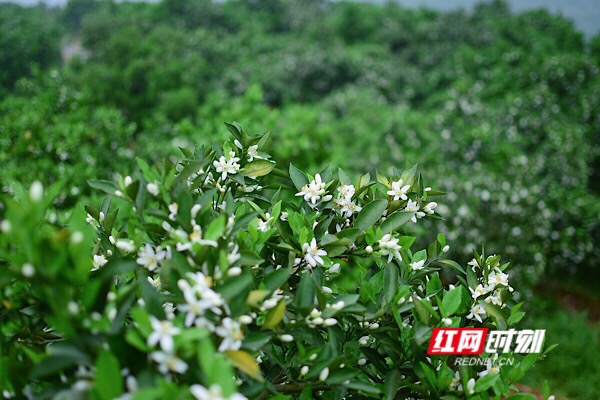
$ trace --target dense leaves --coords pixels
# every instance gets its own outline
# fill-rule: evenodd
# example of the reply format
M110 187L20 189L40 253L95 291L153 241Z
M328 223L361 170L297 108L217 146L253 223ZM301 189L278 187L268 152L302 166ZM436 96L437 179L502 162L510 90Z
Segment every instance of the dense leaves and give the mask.
M433 189L426 190L415 166L372 183L366 174L352 184L342 169L335 173L327 167L313 176L290 165L291 178L282 171L276 175L266 150L267 136L248 136L237 123L230 125L234 140L194 150L182 149L183 158L153 168L141 160L136 171L113 182L90 181L91 187L108 193L102 204L86 206L87 217L78 209L67 229L49 224L45 212L57 189L47 192L37 180L28 191L15 184L15 199L7 199L6 219L2 220L0 242L2 310L1 321L0 387L7 393L28 393L28 397L161 398L325 398L401 398L406 396L486 399L493 395L508 395L513 381L519 380L541 354L515 355L516 364L457 368L447 356L425 356L433 327L479 326L504 330L522 318L500 256L477 255L456 277L452 286L439 278L452 262L445 259L446 238L440 233L427 249L419 249L410 234L426 220L437 217Z
M397 166L419 162L427 166L430 182L449 194L448 206L458 211L439 228L447 234L452 254L466 262L474 245L485 236L488 249L519 260L521 274L534 281L541 271L566 277L585 276L600 255L598 214L599 108L597 37L588 46L569 21L540 10L512 15L502 0L476 6L472 12L459 11L446 13L360 3L311 1L301 3L274 1L245 2L169 1L153 4L83 1L72 1L63 12L3 6L1 24L11 45L3 47L7 67L28 54L34 58L26 62L46 68L55 58L37 55L42 47L54 55L61 39L64 48L73 50L72 60L57 70L42 70L27 80L16 81L36 70L20 64L8 80L13 91L1 104L0 149L4 185L10 178L30 182L37 178L50 182L64 176L71 185L59 206L69 209L80 194L89 195L85 180L103 178L129 169L134 154L159 162L164 155L177 155L178 148L211 143L215 136L224 139L221 123L234 117L251 131L272 130L280 139L272 154L305 169L330 162L353 173L368 171L375 176L374 165L389 174ZM44 14L43 28L13 30L16 20L30 22ZM59 18L70 28L63 38L49 30ZM13 36L50 42L14 40Z

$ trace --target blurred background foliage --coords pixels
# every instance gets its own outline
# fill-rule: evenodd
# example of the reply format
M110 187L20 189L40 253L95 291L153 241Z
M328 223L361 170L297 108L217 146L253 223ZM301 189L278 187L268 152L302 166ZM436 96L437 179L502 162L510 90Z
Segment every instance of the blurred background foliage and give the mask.
M7 191L10 180L64 182L64 190L55 207L65 213L91 194L86 179L104 179L129 170L136 157L157 161L176 153L177 147L208 143L228 136L222 122L236 120L251 132L268 127L278 139L273 155L313 172L329 161L355 174L419 162L429 183L448 192L439 211L445 218L440 229L448 236L454 257L467 261L473 248L484 242L488 252L502 253L516 265L515 270L532 285L544 286L548 281L571 282L588 292L598 292L599 280L594 278L600 256L600 34L588 40L566 19L541 9L513 14L505 1L481 3L469 11L444 12L356 2L253 0L214 2L206 0L166 0L152 4L88 0L72 0L62 9L0 4L0 184Z

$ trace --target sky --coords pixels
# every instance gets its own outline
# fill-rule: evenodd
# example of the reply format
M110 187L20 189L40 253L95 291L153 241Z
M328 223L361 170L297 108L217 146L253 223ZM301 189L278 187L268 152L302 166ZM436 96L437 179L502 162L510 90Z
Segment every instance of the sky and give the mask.
M600 0L509 0L512 11L520 11L533 8L546 8L555 13L558 13L574 21L577 28L589 37L600 32ZM460 8L471 9L478 1L476 0L394 0L408 7L415 7L424 6L439 10L452 10ZM33 5L41 2L50 5L64 5L68 0L0 0L0 2L10 2L25 5ZM388 1L386 0L369 0L380 3Z

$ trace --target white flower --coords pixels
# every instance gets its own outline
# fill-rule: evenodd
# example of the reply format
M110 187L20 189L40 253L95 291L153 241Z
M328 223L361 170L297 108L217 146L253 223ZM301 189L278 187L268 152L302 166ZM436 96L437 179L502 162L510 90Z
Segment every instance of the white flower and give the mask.
M248 148L248 161L251 162L255 159L261 159L264 158L260 156L257 150L258 150L258 145L253 145Z
M188 313L186 316L186 326L189 326L194 321L196 325L201 322L194 318L202 316L207 309L218 315L222 315L221 307L225 304L224 299L210 287L211 283L210 279L200 272L195 273L188 273L187 276L193 280L193 286L187 281L181 278L178 282L178 286L182 292L187 303L180 306L181 310Z
M221 387L215 384L211 385L209 389L205 388L205 387L198 384L190 386L190 391L194 397L198 400L247 400L246 397L239 393L232 394L231 396L227 397L223 395Z
M175 356L175 355L168 352L161 351L157 351L150 354L150 356L154 361L158 363L158 369L162 374L166 374L171 371L181 374L185 373L188 369L188 365L182 360Z
M30 278L34 276L36 271L33 265L29 263L25 263L22 267L21 270L21 272L26 278Z
M130 253L134 251L135 251L135 245L133 241L124 239L120 239L116 241L115 246L122 251L126 253Z
M425 260L422 260L412 263L409 264L412 270L415 271L423 269L424 267Z
M433 211L437 206L438 204L435 202L429 202L423 209L423 211L430 215L434 214L434 211Z
M365 335L367 336L362 336L359 340L359 345L363 346L367 346L368 345L371 338L370 335Z
M488 303L490 303L498 306L502 306L502 301L500 293L497 291L491 295L484 299Z
M357 364L361 366L366 365L367 361L368 360L364 358L360 358L357 362Z
M492 362L488 362L486 366L486 370L484 371L479 372L477 376L482 377L489 374L496 374L500 373L500 367L498 366L493 365L493 363Z
M163 351L170 353L173 351L174 342L173 341L173 336L180 334L180 329L174 326L172 322L167 320L161 321L154 316L150 316L150 321L152 326L153 332L148 336L147 343L150 346L154 346L159 342Z
M322 182L320 174L316 174L315 179L308 184L304 186L300 192L296 193L296 196L303 196L305 201L309 203L309 205L314 206L321 198L325 193L326 183ZM322 199L327 202L332 196L327 196Z
M497 270L493 272L488 276L488 284L492 286L500 285L507 286L509 285L508 278L508 274L502 273L501 271Z
M444 253L447 253L448 252L450 248L449 245L445 245L442 249L443 254Z
M228 350L239 350L242 344L242 340L244 336L241 330L241 325L239 322L235 321L228 317L226 317L221 321L222 325L216 328L215 333L223 338L222 342L219 346L218 351L221 352Z
M233 277L238 276L242 273L242 268L240 267L232 267L227 270L227 274L229 277Z
M323 321L323 325L328 326L333 326L337 324L338 323L337 319L333 318L328 318Z
M345 185L338 187L338 189L337 189L340 194L342 198L347 198L351 199L352 197L355 193L355 187L352 185Z
M226 160L225 156L221 156L218 161L216 159L213 163L217 173L221 173L221 180L225 180L228 174L235 174L240 169L240 165L237 163L240 159L236 157L234 151L229 153L230 158Z
M468 393L470 394L474 394L475 380L476 379L472 378L467 382L466 388Z
M399 251L401 247L398 243L399 239L394 237L390 234L385 234L378 242L380 249L381 255L388 255L388 262L395 258L399 261L403 261Z
M194 223L193 226L193 231L188 235L185 231L181 230L174 231L172 234L176 239L180 240L176 245L177 251L182 252L188 250L192 250L195 243L208 246L218 247L218 243L215 241L202 239L202 230L200 226Z
M480 284L473 290L472 288L469 288L472 294L472 297L474 300L481 296L486 294L490 292L490 288L488 286L484 286Z
M313 267L317 265L324 265L324 262L321 256L327 256L327 251L317 248L317 243L314 237L309 245L309 243L304 243L303 247L303 251L305 254L304 259L307 263Z
M167 252L163 250L161 250L159 246L155 251L150 244L146 243L145 247L140 248L136 262L140 265L145 267L151 272L155 271L163 261L166 258Z
M131 177L130 176L126 176L124 179L124 183L125 187L127 187L133 183L131 182L133 182Z
M474 269L474 268L478 266L478 263L476 259L474 257L472 260L467 263L470 266Z
M397 200L401 199L403 200L407 200L406 192L410 189L410 185L406 185L402 186L403 182L401 178L400 180L393 182L392 183L392 188L386 193L390 196L394 196L392 200Z
M284 335L280 335L279 338L282 342L290 342L294 341L294 337L292 335L288 334L282 334Z
M192 220L193 219L195 219L198 213L201 209L202 206L199 204L195 204L190 211Z
M449 388L452 390L463 391L463 388L461 382L459 371L455 371L455 376L450 384Z
M442 321L445 326L449 326L452 325L453 322L451 318L443 318Z
M418 212L419 208L418 204L417 202L410 199L409 199L407 203L407 205L405 209L406 212ZM415 223L417 222L417 215L413 215L413 216L411 219L412 222Z
M266 232L270 227L269 228L269 224L273 219L268 212L265 215L266 220L262 220L261 218L258 218L258 230L262 232Z
M236 243L233 247L232 251L227 255L227 259L229 263L229 264L233 264L241 258L241 256L239 252L239 245L237 244Z
M346 199L342 201L338 200L338 204L341 206L340 213L342 217L348 218L354 214L360 212L362 209L362 207L353 202Z
M173 203L168 206L169 212L170 210L169 218L171 221L175 221L178 211L179 207L177 203Z
M309 366L305 365L301 367L300 372L300 376L302 376L306 375L309 371Z
M319 380L321 381L325 381L328 378L329 374L329 369L330 368L326 367L320 372L319 376Z
M482 316L486 315L486 312L484 308L480 305L473 305L471 309L471 313L466 316L469 319L475 319L481 323L482 323Z
M94 255L93 258L93 266L92 271L96 271L97 270L106 264L108 261L104 255Z
M38 202L43 198L44 190L43 186L41 182L36 180L32 184L30 188L29 193L30 199L34 202Z
M159 189L157 184L153 183L148 183L146 186L147 191L153 196L155 196L155 197L159 195Z
M340 270L340 265L341 264L337 263L331 266L328 271L331 274L338 273Z
M10 233L11 229L12 231L12 226L9 220L2 220L0 223L0 231L6 234ZM88 217L90 217L91 219L91 217L88 213ZM86 221L88 221L88 220L86 217Z

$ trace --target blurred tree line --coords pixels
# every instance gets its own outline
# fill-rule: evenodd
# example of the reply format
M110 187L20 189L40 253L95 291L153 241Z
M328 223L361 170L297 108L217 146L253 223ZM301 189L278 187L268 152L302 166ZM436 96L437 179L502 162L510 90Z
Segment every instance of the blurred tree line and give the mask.
M259 0L215 2L207 0L167 0L153 4L89 0L71 0L63 10L0 4L0 162L4 168L0 181L65 180L67 189L56 206L68 209L89 192L84 181L127 170L136 156L157 160L174 153L179 145L207 144L226 135L221 122L236 119L251 131L268 125L279 138L274 155L312 171L330 159L350 171L385 169L419 161L429 173L428 180L447 191L444 227L454 253L465 258L484 239L488 250L506 253L531 279L543 272L561 277L587 276L600 258L600 78L600 35L587 42L570 21L540 9L512 15L505 0L479 4L473 11L438 12L424 9L407 9L393 3L378 5L358 2ZM79 40L89 55L61 63L61 44Z

